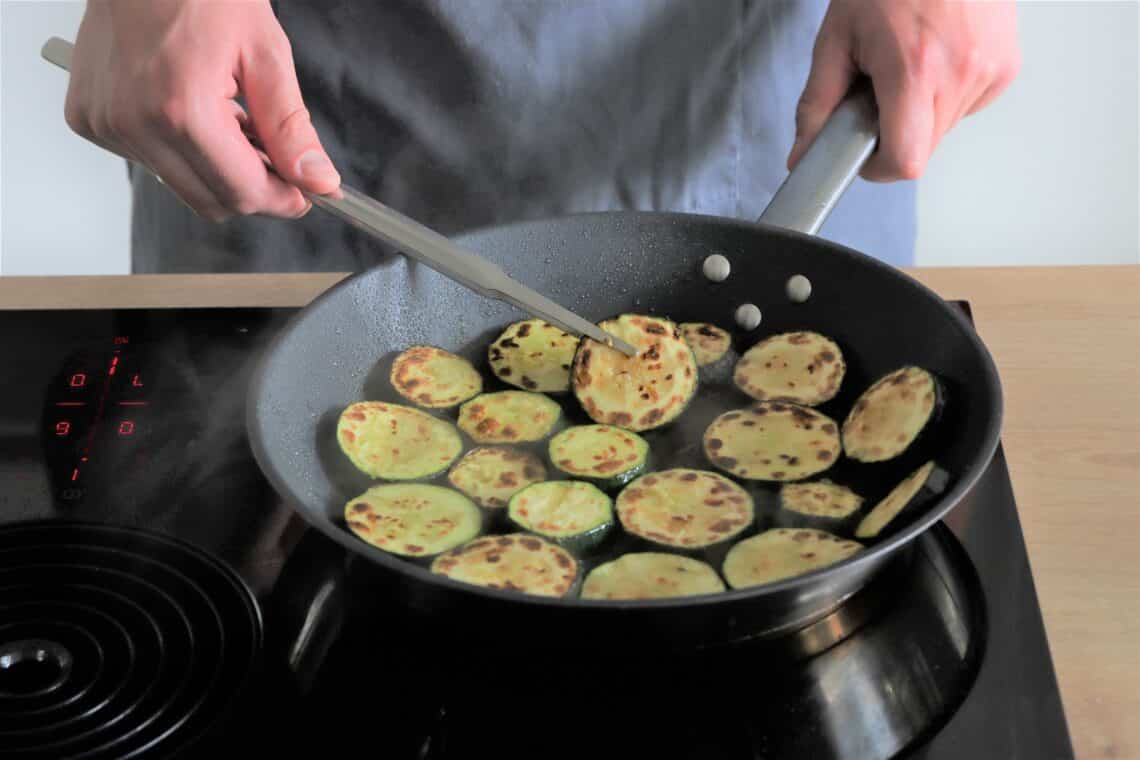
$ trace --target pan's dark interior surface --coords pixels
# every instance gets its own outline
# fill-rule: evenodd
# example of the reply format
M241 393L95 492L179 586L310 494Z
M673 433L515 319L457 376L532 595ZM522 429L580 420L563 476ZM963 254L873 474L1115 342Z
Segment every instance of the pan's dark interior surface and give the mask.
M839 396L818 408L840 423L858 394L878 377L904 364L917 364L937 373L947 394L938 425L903 456L890 463L867 465L842 460L824 475L847 484L866 498L866 510L926 458L934 458L951 478L942 499L903 513L874 550L843 563L854 566L905 542L941 516L978 477L995 449L1001 413L1000 387L991 360L967 321L946 303L895 270L849 250L808 237L753 224L709 217L645 213L583 215L485 230L462 238L459 243L503 266L510 274L595 322L623 312L651 313L683 321L709 321L730 330L738 354L769 334L798 329L816 330L838 341L849 367ZM344 528L342 505L370 485L341 455L333 435L340 410L356 400L400 400L387 381L391 360L398 351L415 344L437 345L465 356L485 373L487 391L510 388L487 372L486 347L505 325L527 316L510 306L474 294L429 269L395 256L333 288L300 314L270 346L251 388L250 432L256 455L272 481L314 524L345 545L384 566L427 579L423 568L367 546ZM750 399L731 388L727 366L703 375L698 398L677 424L646 434L657 456L654 466L708 466L700 452L700 434L716 413L749 405ZM772 484L747 484L757 498L758 520L752 531L769 527L777 490ZM729 258L733 271L724 283L709 282L700 272L704 258L716 252ZM813 294L805 304L792 303L785 293L785 281L796 273L809 277ZM758 305L764 317L758 329L746 332L735 325L734 312L743 302ZM609 542L601 551L607 557L635 547L621 539ZM587 422L571 396L563 401L570 421ZM439 413L454 421L455 409ZM717 563L724 549L707 558Z

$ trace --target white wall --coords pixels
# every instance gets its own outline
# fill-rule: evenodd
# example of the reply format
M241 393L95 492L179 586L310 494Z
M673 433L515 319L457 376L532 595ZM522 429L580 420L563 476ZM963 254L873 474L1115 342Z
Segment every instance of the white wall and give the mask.
M1140 262L1140 169L1137 42L1140 37L1140 6L1135 1L1067 0L1055 2L1020 2L1024 62L1021 76L997 104L959 125L943 142L920 185L917 260L920 265L1066 264ZM39 59L40 44L52 34L74 39L83 3L46 0L0 0L0 274L123 273L129 268L128 189L123 162L73 136L62 119L66 75Z
M69 130L62 115L68 75L39 57L43 41L54 35L74 40L84 8L81 2L46 0L0 0L0 274L79 274L128 273L129 269L129 197L125 162L81 140Z

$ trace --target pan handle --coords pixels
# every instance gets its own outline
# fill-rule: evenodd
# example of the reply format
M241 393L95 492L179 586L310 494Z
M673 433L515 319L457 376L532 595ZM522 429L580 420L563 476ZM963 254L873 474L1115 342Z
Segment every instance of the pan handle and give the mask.
M869 82L862 79L849 93L832 114L797 165L784 181L759 218L760 222L809 234L816 234L843 194L875 150L879 135L876 103Z

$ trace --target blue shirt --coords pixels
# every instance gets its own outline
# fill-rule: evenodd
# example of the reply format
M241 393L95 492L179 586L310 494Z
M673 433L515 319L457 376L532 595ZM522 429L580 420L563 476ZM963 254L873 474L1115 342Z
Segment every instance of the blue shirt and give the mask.
M785 161L794 137L794 111L809 71L813 42L827 5L824 0L343 0L280 3L275 10L292 44L302 90L322 141L346 182L445 234L506 222L585 211L629 209L681 211L756 219L786 175ZM287 271L358 270L376 263L376 243L317 210L298 222L244 217L218 226L197 218L149 177L134 176L134 271ZM898 266L912 263L915 230L914 183L874 184L856 180L820 234Z

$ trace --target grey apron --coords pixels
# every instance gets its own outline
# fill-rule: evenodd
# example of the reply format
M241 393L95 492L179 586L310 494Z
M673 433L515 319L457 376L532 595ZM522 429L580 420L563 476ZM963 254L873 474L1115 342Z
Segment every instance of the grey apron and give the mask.
M585 211L627 209L682 211L755 219L786 175L785 160L794 136L794 110L809 70L812 45L826 6L825 0L285 0L275 8L292 42L300 83L318 133L344 180L446 235L493 224ZM134 174L132 230L134 272L355 271L376 264L385 249L317 209L298 222L247 216L217 226L198 218L146 174ZM899 266L911 264L915 232L914 183L873 184L857 180L822 230L822 235Z

